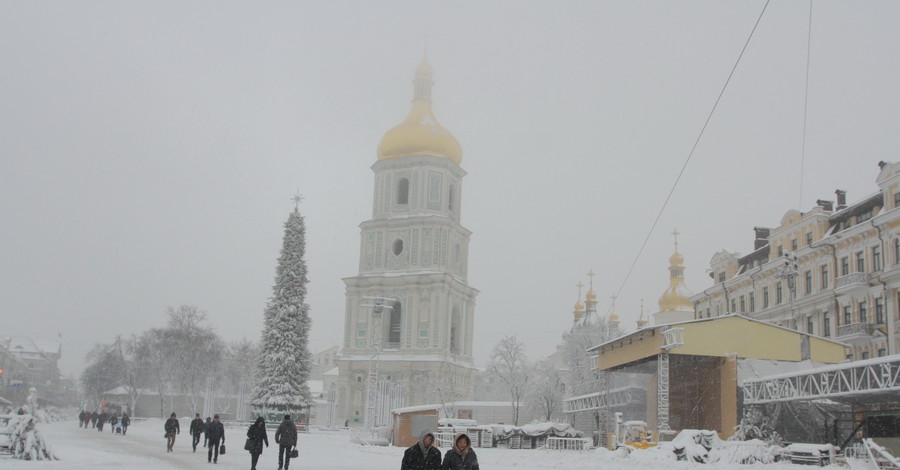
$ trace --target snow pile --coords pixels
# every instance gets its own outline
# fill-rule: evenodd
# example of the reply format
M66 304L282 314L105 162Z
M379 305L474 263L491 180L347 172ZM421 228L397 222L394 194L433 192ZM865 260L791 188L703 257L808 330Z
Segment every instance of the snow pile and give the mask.
M37 420L34 415L28 414L23 414L19 415L13 415L8 424L5 431L9 433L13 458L25 460L58 460L49 445L36 428L36 424Z

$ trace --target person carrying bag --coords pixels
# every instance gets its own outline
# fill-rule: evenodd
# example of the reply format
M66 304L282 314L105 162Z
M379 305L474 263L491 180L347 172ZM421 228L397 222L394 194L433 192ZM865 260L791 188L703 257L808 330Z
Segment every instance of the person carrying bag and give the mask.
M263 451L263 444L268 447L268 443L267 432L265 426L265 422L263 417L258 417L255 423L248 428L247 435L247 440L245 443L245 450L249 451L251 455L251 470L256 470L256 465L260 455Z

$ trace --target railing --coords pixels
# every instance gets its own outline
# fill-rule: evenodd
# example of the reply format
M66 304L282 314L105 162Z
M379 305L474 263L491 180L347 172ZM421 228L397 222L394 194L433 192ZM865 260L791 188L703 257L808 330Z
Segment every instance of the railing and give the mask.
M874 331L874 325L864 322L859 322L837 327L837 336L838 338L850 336L855 336L859 335L868 336L872 335Z
M383 348L383 350L388 351L395 351L400 350L400 342L385 342Z
M684 330L683 328L669 328L663 332L663 342L662 349L667 350L680 346L684 346L684 340L683 336Z
M591 449L592 443L590 438L570 438L548 437L546 443L545 448L548 450L573 450L582 451Z
M835 281L835 289L840 289L861 286L868 286L869 282L870 274L865 272L858 272L839 277Z

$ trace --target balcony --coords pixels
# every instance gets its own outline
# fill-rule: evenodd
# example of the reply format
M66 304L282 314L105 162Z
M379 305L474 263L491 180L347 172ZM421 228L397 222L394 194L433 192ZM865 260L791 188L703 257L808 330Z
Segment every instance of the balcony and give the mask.
M385 342L383 345L383 350L386 351L399 351L400 349L400 342Z
M859 322L837 327L837 334L836 338L840 341L851 343L857 345L865 344L871 341L874 330L874 325L864 322Z
M858 272L836 278L835 283L835 292L840 295L848 293L858 289L866 289L869 287L870 273L862 272Z

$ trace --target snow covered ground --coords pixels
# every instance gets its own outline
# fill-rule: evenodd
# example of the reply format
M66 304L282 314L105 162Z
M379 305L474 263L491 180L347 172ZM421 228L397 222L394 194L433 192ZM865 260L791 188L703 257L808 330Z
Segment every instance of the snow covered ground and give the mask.
M226 427L226 444L228 451L214 467L206 462L206 449L199 447L197 453L192 453L190 438L185 431L177 437L174 453L166 453L162 420L139 421L129 429L127 436L114 435L107 431L100 433L92 429L79 429L75 422L44 424L40 428L61 460L53 462L39 461L32 462L12 460L7 456L0 457L0 468L7 470L37 469L80 470L126 469L130 470L195 469L249 469L251 456L242 449L246 428ZM809 468L782 463L767 465L712 464L708 465L673 461L661 451L654 450L636 451L626 458L605 450L583 451L559 451L492 449L476 449L482 470L533 470L556 469L576 470L652 469L735 469L780 470ZM349 433L342 432L314 431L299 435L299 459L292 461L291 468L317 470L339 469L398 470L404 448L363 446L351 443ZM277 447L270 431L270 447L264 450L258 465L259 470L275 470L277 466ZM188 427L186 420L181 428Z

